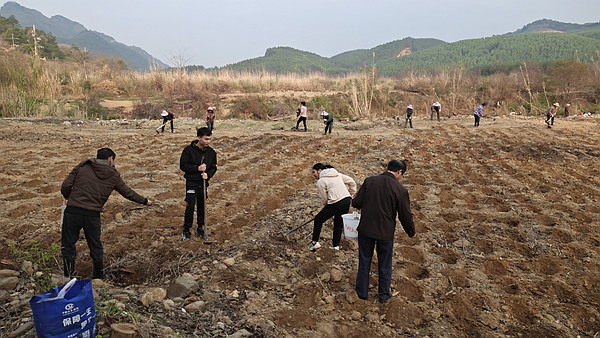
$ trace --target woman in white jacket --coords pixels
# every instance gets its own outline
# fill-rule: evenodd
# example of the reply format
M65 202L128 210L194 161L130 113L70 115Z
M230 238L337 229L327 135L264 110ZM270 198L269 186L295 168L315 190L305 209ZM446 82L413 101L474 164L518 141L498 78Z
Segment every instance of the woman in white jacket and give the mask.
M348 213L352 199L356 192L356 184L354 180L348 176L340 173L334 168L317 162L312 168L313 176L318 180L316 184L319 196L324 207L314 218L314 223L312 240L308 249L314 251L321 247L319 240L323 223L332 217L334 218L334 222L332 244L331 249L339 250L339 246L343 229L343 222L342 215Z

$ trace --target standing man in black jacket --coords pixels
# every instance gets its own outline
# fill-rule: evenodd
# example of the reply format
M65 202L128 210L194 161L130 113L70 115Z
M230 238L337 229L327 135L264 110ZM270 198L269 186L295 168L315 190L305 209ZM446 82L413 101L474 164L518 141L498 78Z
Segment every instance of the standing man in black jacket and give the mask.
M67 201L62 224L61 252L63 258L64 276L69 278L74 275L77 252L75 245L79 238L80 230L83 229L93 263L93 271L92 278L104 279L103 258L103 248L101 240L101 214L104 205L114 189L127 199L144 205L151 206L152 202L137 193L126 184L114 166L116 155L110 148L102 148L97 151L97 157L88 159L75 166L61 185L61 193Z
M204 203L210 178L217 172L217 155L214 149L209 146L211 142L211 130L206 127L197 129L197 140L192 141L190 145L186 146L183 151L180 158L180 169L185 172L184 176L186 180L186 206L182 236L184 240L191 238L190 230L193 224L194 209L197 205L197 221L198 227L195 233L206 242L208 238L204 228L205 222L205 207Z
M358 228L359 264L355 289L359 298L364 300L368 299L369 273L374 250L376 246L378 261L379 277L378 294L380 302L386 302L391 296L392 257L393 253L394 235L396 224L395 217L397 216L409 237L413 237L416 233L410 206L408 190L398 182L406 170L406 165L403 161L393 160L387 164L387 171L379 175L366 178L353 201L352 206L361 210L361 217Z

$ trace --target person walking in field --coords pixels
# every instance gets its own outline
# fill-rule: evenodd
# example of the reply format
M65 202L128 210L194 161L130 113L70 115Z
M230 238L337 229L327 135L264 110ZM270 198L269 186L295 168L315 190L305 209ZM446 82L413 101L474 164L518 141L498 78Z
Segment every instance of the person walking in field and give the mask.
M183 149L180 159L180 169L185 173L184 177L186 180L186 197L185 195L186 207L184 217L184 222L182 235L183 239L191 239L191 234L190 229L192 228L194 216L194 209L197 208L197 226L196 235L200 237L203 241L208 241L208 237L204 228L205 224L205 202L210 179L214 176L217 170L217 154L214 149L209 146L212 140L212 135L211 130L207 127L197 129L197 139Z
M404 127L406 130L407 124L410 124L410 128L413 128L412 122L413 108L412 104L411 104L407 106L407 107L405 115L405 123Z
M210 105L207 109L207 112L205 120L206 122L207 128L210 130L211 134L214 129L214 122L216 118L215 108L211 106Z
M61 185L61 195L67 200L62 223L61 246L61 252L63 260L64 276L69 278L73 277L75 270L75 262L77 254L75 243L79 240L80 230L83 229L93 264L93 271L92 278L104 279L103 249L101 238L101 214L104 205L114 189L125 198L143 205L152 206L152 201L138 194L125 183L114 166L116 155L110 148L102 148L97 151L97 156L83 161L74 167Z
M483 110L486 105L486 103L481 103L476 109L473 114L475 119L474 127L478 127L480 124L480 118L481 120Z
M163 124L161 129L161 133L164 132L165 126L168 122L170 122L171 132L172 134L174 130L174 124L173 119L174 121L174 115L166 110L163 110L161 114L161 116L163 119Z
M304 102L301 102L301 106L299 110L299 118L297 122L296 129L297 130L298 130L300 122L302 122L304 127L304 130L306 133L307 129L307 111L306 102L302 101Z
M330 165L325 165L321 163L316 163L312 168L313 175L317 180L316 184L319 197L323 205L322 210L315 216L314 221L312 240L308 248L310 251L314 251L321 247L319 240L323 223L332 217L334 223L331 249L338 250L340 244L343 227L343 222L342 215L348 213L353 195L356 193L356 182L350 177L340 173Z
M406 188L398 182L406 171L406 165L403 161L393 160L387 164L387 171L379 175L366 178L352 202L352 206L361 210L361 217L358 227L359 263L355 289L359 299L368 300L369 276L374 248L377 252L379 277L378 288L378 297L380 302L386 302L391 296L392 259L394 243L394 234L396 226L396 217L398 218L404 230L409 237L414 237L416 233L410 206L409 194Z
M431 120L433 120L434 114L437 114L437 120L440 121L441 105L440 103L436 101L431 107Z
M564 115L565 117L569 117L570 113L570 106L571 106L570 104L566 104L564 110Z
M325 126L324 134L327 135L327 133L331 134L334 120L333 114L327 112L324 107L320 107L320 116L324 122Z
M547 125L550 129L554 122L554 118L556 115L558 111L559 103L554 103L546 112L546 118L545 122Z

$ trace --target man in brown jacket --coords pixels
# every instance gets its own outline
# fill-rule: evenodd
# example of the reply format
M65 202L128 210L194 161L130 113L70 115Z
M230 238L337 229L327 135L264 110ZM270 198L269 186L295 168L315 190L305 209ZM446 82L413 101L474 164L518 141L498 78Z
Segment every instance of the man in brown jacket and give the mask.
M366 300L368 296L369 278L370 267L375 247L377 251L379 275L378 295L380 302L384 302L391 298L392 257L396 224L396 214L409 238L416 235L410 204L408 190L398 182L406 170L406 165L403 161L393 160L387 164L387 171L379 175L366 178L352 202L352 206L361 210L361 217L358 227L359 265L355 289L359 298Z
M103 206L114 189L124 197L135 202L150 206L152 202L138 194L125 183L114 166L116 155L110 148L103 148L98 150L97 157L88 159L75 166L61 185L61 193L67 201L67 206L64 212L62 227L62 247L61 251L63 259L65 277L72 277L74 273L75 261L77 254L75 245L79 237L80 230L83 229L93 263L93 271L92 278L104 278L103 261L103 247L100 239L101 231L101 219L100 214L103 210Z

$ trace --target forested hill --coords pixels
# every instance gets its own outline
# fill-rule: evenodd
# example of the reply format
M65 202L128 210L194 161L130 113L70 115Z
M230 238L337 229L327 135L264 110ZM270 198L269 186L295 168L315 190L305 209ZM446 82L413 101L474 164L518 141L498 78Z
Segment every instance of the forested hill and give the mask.
M410 69L421 70L443 67L452 64L459 64L468 69L479 69L486 73L509 69L525 62L537 62L544 63L569 58L573 58L585 61L597 60L600 49L600 23L585 24L581 25L564 23L543 19L530 24L512 33L491 37L465 40L449 43L435 39L423 39L407 38L380 45L373 48L350 51L328 58L289 47L278 47L268 49L264 56L229 65L225 67L233 70L267 71L278 73L304 73L315 71L337 74L343 74L359 71L366 65L370 66L374 62L382 75L391 76Z
M582 61L590 61L598 57L597 51L600 51L600 29L573 34L543 33L535 33L494 37L459 41L451 44L443 45L397 59L391 59L378 63L377 67L385 74L393 74L410 69L423 70L450 64L461 64L467 69L479 68L486 73L499 69L510 68L529 61L546 62L570 58L578 59Z
M542 19L528 24L512 33L508 33L507 35L514 34L539 33L550 32L575 33L591 30L600 29L600 23L593 23L579 24L565 23L547 19Z

